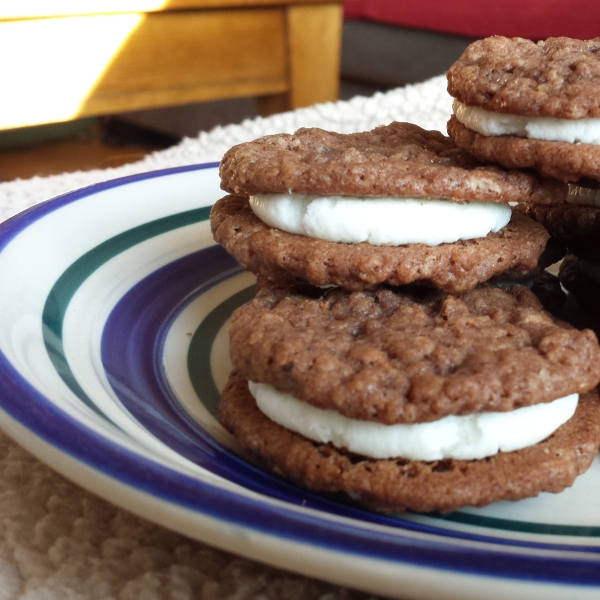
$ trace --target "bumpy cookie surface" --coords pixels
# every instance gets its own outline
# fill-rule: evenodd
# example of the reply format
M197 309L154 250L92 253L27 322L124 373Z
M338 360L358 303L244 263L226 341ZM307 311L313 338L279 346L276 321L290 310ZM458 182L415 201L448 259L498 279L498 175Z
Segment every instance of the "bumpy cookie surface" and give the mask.
M514 136L484 136L467 128L453 115L447 125L448 132L457 145L483 162L491 162L503 165L507 168L531 168L537 170L540 174L566 182L576 182L584 178L600 180L600 145L573 143L531 139Z
M366 243L356 244L335 243L284 232L270 227L257 218L250 208L247 196L227 196L216 203L211 212L211 226L214 238L220 244L238 261L243 268L272 281L289 281L299 278L318 286L333 284L350 290L369 289L381 284L402 285L415 282L440 288L450 292L462 292L510 269L515 273L526 273L536 268L549 237L545 228L525 217L514 214L510 223L497 233L491 233L487 237L431 247L421 244L398 246L374 246Z
M233 147L224 156L220 166L221 188L232 194L252 194L262 192L285 193L289 191L306 194L435 198L500 202L562 202L566 194L566 187L561 183L543 178L529 172L508 171L496 166L482 165L456 146L452 140L436 131L427 131L410 123L393 123L368 132L349 134L340 134L317 129L300 129L294 134L276 134Z
M465 506L482 506L498 500L516 500L537 495L541 491L558 492L571 485L576 476L587 469L597 452L600 439L600 408L597 394L589 393L581 397L575 415L546 440L535 445L515 452L501 453L483 460L446 460L430 462L412 461L402 459L374 460L346 453L330 446L313 442L276 424L259 411L247 387L247 380L233 373L222 395L220 407L220 421L243 445L269 469L311 489L334 492L342 491L371 508L386 512L408 510L421 511L449 511Z
M519 115L548 116L566 119L577 119L589 117L600 117L600 38L586 41L566 38L552 38L535 43L526 39L495 36L477 41L470 45L447 73L449 94L467 105L480 107L489 111Z
M600 381L600 348L593 332L574 329L554 319L542 309L538 300L525 286L496 287L491 285L456 296L424 288L382 289L372 292L349 293L339 289L324 290L310 286L286 288L263 287L255 299L233 312L230 328L232 362L243 378L271 385L319 408L333 409L347 417L390 424L433 421L450 414L462 415L480 411L507 411L591 389Z

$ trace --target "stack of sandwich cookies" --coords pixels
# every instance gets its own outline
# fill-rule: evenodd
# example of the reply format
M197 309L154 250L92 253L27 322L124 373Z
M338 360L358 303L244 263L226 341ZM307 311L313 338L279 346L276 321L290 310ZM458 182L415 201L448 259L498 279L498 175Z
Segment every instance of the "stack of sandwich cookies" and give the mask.
M309 129L264 138L232 148L221 162L222 188L230 194L215 204L210 217L214 238L259 280L257 298L234 313L230 331L233 372L221 399L220 418L223 425L270 469L316 490L341 491L377 510L445 510L562 490L588 467L600 444L600 415L593 389L600 379L600 349L592 331L579 332L553 320L524 286L498 287L487 281L524 277L561 257L561 248L548 245L549 235L543 226L509 207L514 203L551 207L565 203L567 184L531 172L484 165L457 148L451 138L404 123L394 123L365 133L344 135Z
M370 289L380 285L425 284L457 294L508 270L523 275L535 269L549 237L545 230L530 220L511 213L509 203L518 202L549 204L564 202L568 186L557 181L524 172L483 165L457 148L447 136L406 123L394 123L363 133L343 135L311 128L294 133L271 136L232 148L223 159L220 169L223 189L232 194L217 202L210 217L214 237L244 268L275 282L303 280L319 286L334 285L350 290Z
M548 316L532 293L523 286L500 288L489 285L455 296L421 287L350 292L337 289L263 287L255 299L234 312L230 329L234 372L221 398L220 421L235 437L273 471L315 490L340 491L378 511L446 511L467 505L481 506L501 499L516 500L546 491L557 492L572 484L575 477L587 469L598 449L600 420L597 395L588 392L600 380L600 349L592 332L574 330Z

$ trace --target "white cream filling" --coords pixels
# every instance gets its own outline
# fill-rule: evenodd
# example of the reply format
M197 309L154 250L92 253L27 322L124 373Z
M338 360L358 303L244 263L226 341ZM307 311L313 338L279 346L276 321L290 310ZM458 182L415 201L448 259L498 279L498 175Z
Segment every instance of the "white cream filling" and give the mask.
M468 202L462 203L440 200L429 200L405 198L367 198L334 196L324 197L299 194L258 194L250 198L250 206L258 218L271 227L292 233L333 242L350 243L368 242L373 245L398 245L421 243L430 246L483 237L506 226L510 220L511 208L507 205L491 202Z
M576 142L595 144L600 144L600 118L585 118L573 120L548 117L522 116L487 111L478 107L466 106L455 99L453 106L455 116L464 126L485 136L491 136L512 135L520 137L549 141Z
M502 413L485 412L462 416L448 416L430 423L385 425L380 423L350 419L332 410L319 409L288 394L279 392L267 384L249 382L249 388L260 410L274 422L311 440L322 443L329 443L338 448L376 459L399 458L428 461L450 458L468 460L485 458L501 451L507 452L517 450L537 443L547 437L574 414L578 401L578 393L546 403L539 404Z
M583 187L572 184L569 183L567 201L572 204L600 207L600 189L596 189Z

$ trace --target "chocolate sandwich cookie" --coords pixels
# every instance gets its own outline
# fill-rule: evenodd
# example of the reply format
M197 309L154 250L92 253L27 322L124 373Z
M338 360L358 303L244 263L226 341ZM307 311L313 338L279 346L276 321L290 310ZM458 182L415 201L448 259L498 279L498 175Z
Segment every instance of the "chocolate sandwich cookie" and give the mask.
M409 510L424 512L435 511L450 511L465 506L483 506L498 500L515 500L535 496L540 492L559 492L572 484L575 478L589 467L598 450L600 435L600 409L598 395L590 392L581 396L575 414L546 439L526 448L510 452L501 452L482 460L467 460L449 459L426 461L398 458L377 460L349 453L332 445L316 442L291 431L272 421L259 410L246 381L239 373L233 373L221 397L220 421L252 455L271 471L316 491L345 492L354 500L375 510L386 512Z
M339 134L316 129L302 129L293 134L273 135L234 147L225 154L220 167L221 187L232 194L217 202L211 214L211 225L214 237L244 268L272 281L306 280L315 285L335 285L350 290L369 289L381 284L402 285L415 282L459 293L509 269L522 274L534 269L549 237L543 229L520 217L511 218L510 202L551 204L565 201L567 185L530 173L483 165L455 146L451 139L436 131L427 131L409 123L393 123L364 133Z
M600 348L593 332L576 330L546 314L534 294L523 286L497 287L489 285L455 296L425 288L382 289L350 293L334 288L325 290L309 286L294 288L262 288L255 299L233 312L230 328L232 363L243 379L270 385L276 390L320 409L331 409L348 418L385 424L434 422L448 415L466 415L480 411L504 412L541 403L547 403L570 394L588 391L600 381Z
M533 168L545 175L569 182L576 182L586 178L600 180L600 38L585 41L566 38L551 38L536 43L526 39L495 36L473 42L447 73L449 94L455 98L454 113L448 124L448 132L457 145L484 162L492 162L511 168Z

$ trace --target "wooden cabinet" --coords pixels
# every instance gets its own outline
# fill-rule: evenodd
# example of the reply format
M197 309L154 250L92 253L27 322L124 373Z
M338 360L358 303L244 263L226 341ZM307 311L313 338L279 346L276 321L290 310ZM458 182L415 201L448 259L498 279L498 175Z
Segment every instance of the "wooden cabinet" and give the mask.
M264 114L337 99L339 82L339 60L342 14L339 2L312 0L279 1L265 0L123 0L119 1L71 0L41 2L21 0L17 2L0 2L0 129L69 120L75 118L235 97L258 96L260 110Z

